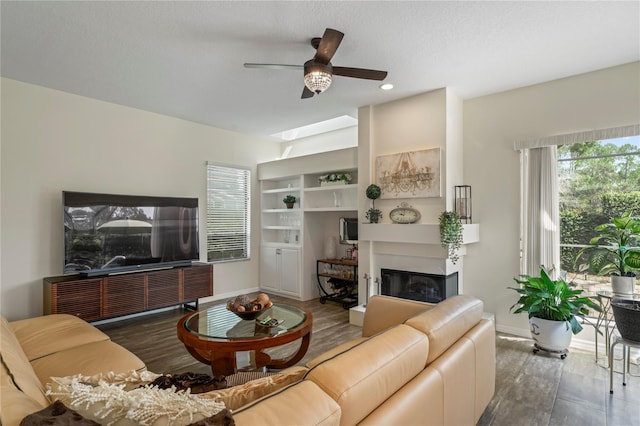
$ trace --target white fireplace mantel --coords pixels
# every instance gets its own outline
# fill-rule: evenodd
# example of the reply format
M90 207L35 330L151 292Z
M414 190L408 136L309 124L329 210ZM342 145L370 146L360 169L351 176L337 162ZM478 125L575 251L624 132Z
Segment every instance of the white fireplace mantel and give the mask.
M439 224L375 224L361 223L359 226L359 240L363 241L426 244L440 245ZM463 224L463 244L467 244L474 243L479 241L479 224Z

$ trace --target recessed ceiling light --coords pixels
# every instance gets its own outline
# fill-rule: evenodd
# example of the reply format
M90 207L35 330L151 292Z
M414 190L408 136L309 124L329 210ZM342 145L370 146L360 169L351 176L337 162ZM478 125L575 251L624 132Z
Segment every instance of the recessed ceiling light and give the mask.
M380 89L385 90L389 90L393 89L394 85L390 83L386 83L381 85L380 84Z

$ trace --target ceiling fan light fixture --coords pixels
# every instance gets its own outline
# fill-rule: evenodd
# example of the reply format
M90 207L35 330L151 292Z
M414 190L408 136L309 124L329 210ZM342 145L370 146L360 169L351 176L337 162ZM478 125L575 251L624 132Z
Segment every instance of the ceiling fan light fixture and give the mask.
M316 94L320 94L330 87L332 80L332 68L330 64L324 65L311 60L306 63L304 67L304 83L307 88Z

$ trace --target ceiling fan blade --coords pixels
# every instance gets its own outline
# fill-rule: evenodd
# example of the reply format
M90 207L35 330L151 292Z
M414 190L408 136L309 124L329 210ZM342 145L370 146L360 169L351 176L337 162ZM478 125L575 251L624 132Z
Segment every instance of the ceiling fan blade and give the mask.
M274 69L297 70L302 70L305 68L301 65L274 64L252 63L244 63L244 68L261 68Z
M334 55L341 42L344 35L342 32L330 28L326 28L323 36L321 39L317 49L316 55L314 56L314 60L325 65L329 63L331 59Z
M387 71L382 71L367 69L356 68L346 67L341 67L333 66L333 74L336 75L363 79L376 80L380 81L385 79L387 75Z
M301 98L303 99L310 98L314 96L314 92L307 88L305 84Z

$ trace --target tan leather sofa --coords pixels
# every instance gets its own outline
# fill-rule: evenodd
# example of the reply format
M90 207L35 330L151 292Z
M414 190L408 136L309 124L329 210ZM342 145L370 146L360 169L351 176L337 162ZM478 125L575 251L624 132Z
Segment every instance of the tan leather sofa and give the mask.
M281 424L330 425L475 425L492 398L495 390L495 328L492 322L482 318L483 302L468 295L459 295L435 305L382 296L373 296L368 303L364 319L362 337L333 349L308 363L309 370L303 380L235 411L233 416L237 425L277 425Z
M112 371L145 370L145 365L138 357L121 346L111 341L107 335L84 321L70 315L49 315L9 323L4 317L0 317L0 416L1 424L7 426L18 425L26 415L48 406L50 402L45 393L45 385L51 376L67 376L79 373L89 375Z
M236 425L345 425L360 424L383 425L474 425L495 393L495 330L492 322L482 319L483 302L470 296L460 295L435 305L381 296L371 297L364 320L362 337L330 350L307 364L302 379L232 411ZM113 342L103 333L88 324L66 315L52 315L9 323L3 317L1 326L0 417L4 426L17 425L24 416L47 406L50 402L44 391L49 376L84 375L145 369L144 364L137 357Z

